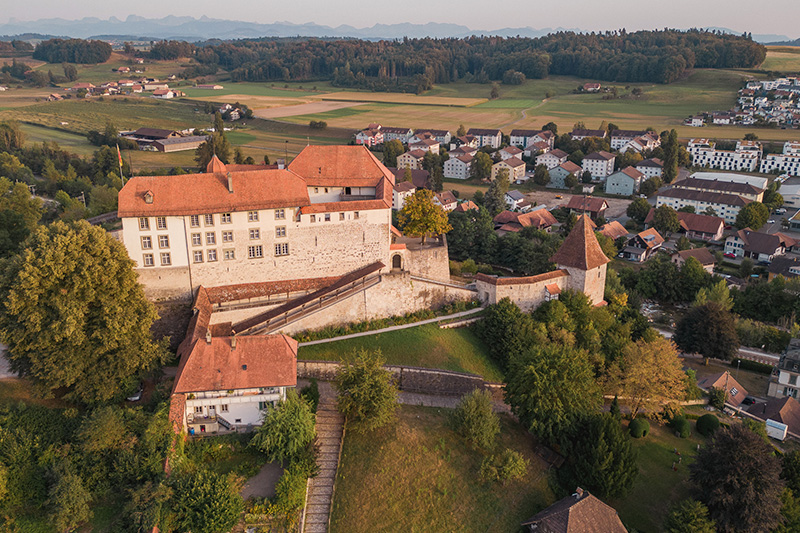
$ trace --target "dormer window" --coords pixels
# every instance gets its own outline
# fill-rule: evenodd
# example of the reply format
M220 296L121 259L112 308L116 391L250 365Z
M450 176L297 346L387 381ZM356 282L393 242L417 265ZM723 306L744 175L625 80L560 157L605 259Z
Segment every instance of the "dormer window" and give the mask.
M150 204L154 203L153 202L153 199L154 197L152 192L151 191L147 191L144 195L144 197L145 203Z

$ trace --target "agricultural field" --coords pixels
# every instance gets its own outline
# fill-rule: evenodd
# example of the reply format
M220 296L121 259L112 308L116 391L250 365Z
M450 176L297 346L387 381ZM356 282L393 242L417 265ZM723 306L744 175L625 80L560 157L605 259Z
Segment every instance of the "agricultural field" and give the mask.
M163 79L171 75L179 75L184 69L183 65L189 64L190 60L182 59L171 61L162 61L146 60L146 64L136 65L126 56L113 51L111 56L107 62L99 64L76 65L78 72L78 79L74 82L68 82L63 85L67 87L80 82L86 82L95 84L122 79L128 79L146 77ZM63 67L61 63L52 64L33 60L29 58L20 58L17 60L30 64L36 64L35 69L46 73L50 70L56 75L63 75ZM133 70L128 73L119 73L112 70L124 66L129 66ZM139 73L133 72L134 67L141 69L145 72ZM178 85L177 80L174 85Z
M480 480L479 471L483 455L467 446L449 423L450 410L407 406L400 406L396 421L382 429L365 433L348 430L344 440L331 516L331 532L352 533L371 531L460 531L464 530L494 532L518 531L520 523L553 502L555 498L548 485L546 465L533 451L534 438L507 415L501 415L501 432L498 438L497 451L510 448L522 454L530 463L526 479L502 484L486 484Z
M768 48L767 58L761 66L763 70L783 72L789 74L800 74L800 47L776 46Z

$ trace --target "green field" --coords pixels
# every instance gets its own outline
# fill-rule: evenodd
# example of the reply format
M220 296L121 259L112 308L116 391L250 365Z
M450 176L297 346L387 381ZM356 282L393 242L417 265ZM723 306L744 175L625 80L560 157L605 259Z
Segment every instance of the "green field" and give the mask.
M482 483L478 475L483 455L471 449L449 424L450 410L405 406L398 409L398 421L377 431L364 433L348 430L344 440L331 516L331 532L347 533L380 531L425 532L472 531L491 532L518 531L520 523L553 502L554 498L548 486L545 465L533 451L534 439L508 416L501 416L502 430L498 438L497 451L508 448L519 452L530 461L527 477L521 481L512 481L504 485Z
M218 96L222 97L234 94L238 95L263 96L292 98L317 95L323 92L330 92L327 84L324 89L315 91L296 88L282 88L282 85L275 86L272 84L268 85L265 83L238 83L224 82L219 84L225 88L218 90L214 90L200 89L189 87L181 89L189 98L198 97L204 97L204 99L214 96ZM306 89L310 89L313 85L309 84ZM227 100L221 97L220 100Z
M768 47L768 51L767 58L761 66L762 69L772 71L779 71L788 74L795 74L800 73L800 47Z
M435 323L422 326L327 343L300 347L298 354L299 359L339 361L356 350L364 349L372 351L380 349L388 364L415 366L471 373L483 376L486 380L497 382L502 380L502 375L499 369L489 357L486 347L470 330L465 328L441 329Z

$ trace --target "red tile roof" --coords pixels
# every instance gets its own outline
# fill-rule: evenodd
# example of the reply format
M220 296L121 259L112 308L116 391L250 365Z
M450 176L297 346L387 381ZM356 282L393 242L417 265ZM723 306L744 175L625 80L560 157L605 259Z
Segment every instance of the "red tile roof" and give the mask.
M622 173L635 180L642 178L644 174L632 166L628 166L620 171Z
M472 200L468 200L459 204L455 209L455 211L460 212L465 212L471 210L478 210L479 208Z
M728 394L727 402L733 406L738 407L748 394L742 385L741 386L727 370L722 373L704 378L698 381L698 386L703 389L707 389L714 388L726 390ZM736 394L731 394L735 388Z
M686 231L711 234L716 235L724 225L724 219L718 217L678 211L677 214L681 227ZM656 210L651 208L644 222L646 224L651 224Z
M578 489L576 493L566 497L528 519L521 525L532 527L531 531L538 531L550 533L628 533L615 510L597 498L585 491Z
M306 146L289 165L288 169L303 177L309 186L375 186L383 178L390 180L394 185L394 174L387 169L365 146L353 146L336 145L332 146Z
M573 174L582 170L581 167L571 161L566 161L560 165L560 167L568 172Z
M771 398L766 403L748 411L754 415L764 419L768 419L788 425L788 430L793 433L800 433L800 403L792 397L786 397L781 399Z
M662 245L664 243L664 239L654 228L650 228L637 234L637 235L646 246L649 249L658 246Z
M572 196L569 201L564 207L568 209L579 211L587 211L591 213L598 213L603 210L608 208L608 204L603 198L588 196L589 197L576 196Z
M553 271L533 276L521 277L503 277L491 276L481 273L475 274L475 279L494 285L506 285L529 284L533 284L569 276L569 273L565 270L556 270Z
M595 235L588 216L580 215L574 227L554 256L549 259L561 267L571 267L583 270L590 270L605 265L610 261L601 248Z
M628 230L620 223L617 221L611 221L606 224L597 230L604 235L615 240L618 238L623 237L629 234Z
M698 248L680 251L676 254L684 260L684 261L691 257L693 257L699 261L701 265L706 266L715 264L716 260L708 248L702 247L704 248Z

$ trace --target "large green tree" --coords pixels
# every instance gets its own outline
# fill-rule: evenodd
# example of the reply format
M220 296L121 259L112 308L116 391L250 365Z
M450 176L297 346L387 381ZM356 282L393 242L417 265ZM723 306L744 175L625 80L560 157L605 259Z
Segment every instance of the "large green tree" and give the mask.
M486 208L493 216L498 214L507 207L505 196L509 189L510 183L507 169L500 169L497 173L495 178L489 186L484 197L484 204Z
M653 217L652 226L661 234L666 237L675 232L680 228L680 224L677 213L673 208L667 205L662 205L655 209Z
M701 502L694 500L688 499L682 501L671 509L664 526L666 533L718 533L714 521L708 517L709 512L707 507Z
M495 440L500 431L499 417L493 411L493 404L491 394L485 390L475 389L470 394L466 395L461 399L453 413L454 422L457 429L475 448L489 450L494 446Z
M52 481L49 491L49 497L47 501L49 511L48 516L52 524L60 531L70 531L92 517L92 512L90 506L92 499L90 492L84 485L80 476L75 472L75 468L67 459L63 459L55 464L51 472Z
M650 203L645 198L637 198L629 204L626 210L627 216L641 224L643 223L652 207Z
M485 311L483 319L475 324L475 330L484 342L493 358L504 368L508 366L509 359L521 354L525 351L530 344L533 326L533 322L530 315L522 312L518 306L507 297L502 299L496 304L489 305Z
M399 139L394 139L383 144L383 162L386 167L397 167L397 157L404 152L403 144Z
M384 360L380 352L373 353L362 350L344 364L337 373L334 384L338 394L337 407L344 415L348 423L354 423L358 430L373 430L384 426L394 418L397 405L397 387L388 371L383 368Z
M492 160L490 156L484 152L477 152L472 161L470 167L470 177L474 179L480 180L488 178L491 174Z
M698 353L707 358L716 358L726 360L731 360L737 356L740 344L732 314L721 305L715 302L709 302L704 305L694 307L678 322L673 340L684 352Z
M21 129L18 122L14 121L5 121L0 123L0 150L5 152L17 150L23 147L25 140L25 134Z
M563 490L572 490L577 486L587 489L602 498L625 496L632 486L638 474L635 450L631 446L630 438L621 426L619 421L609 414L605 413L582 417L571 424L567 431L563 432L560 440L562 453L566 459L557 475Z
M550 181L550 176L549 171L545 165L541 164L535 166L533 180L535 184L542 186L546 186Z
M754 432L738 424L717 431L713 441L700 449L695 461L690 467L690 479L696 485L698 498L707 506L720 531L734 531L744 533L755 533L770 530L781 522L781 495L784 485L780 478L780 461L775 457L771 445Z
M315 416L308 402L293 390L289 390L286 399L281 401L276 408L269 407L264 414L263 424L258 429L251 440L251 445L263 452L271 462L295 458L311 443L315 436Z
M760 202L755 201L749 203L740 209L735 221L735 226L739 229L749 228L753 230L758 231L767 221L769 217L769 210L765 205Z
M666 136L662 145L662 147L664 154L664 162L662 174L663 182L670 183L678 176L679 149L678 136L676 130L672 129Z
M231 162L232 148L224 132L215 132L195 150L195 160L200 167L204 170L215 154L223 163L227 164Z
M231 530L238 523L243 507L243 501L230 477L203 469L192 472L185 472L173 476L167 481L173 492L169 505L174 531L190 531L194 533L223 533Z
M0 337L9 347L8 355L13 369L30 377L43 389L68 388L70 398L85 403L109 401L124 394L137 375L152 368L166 357L164 345L152 341L150 328L157 315L153 306L145 297L125 248L102 229L82 221L71 225L61 222L37 229L22 252L5 264L0 277Z
M415 193L406 199L403 206L398 215L399 222L404 233L413 237L420 237L423 244L428 235L440 235L446 233L452 229L449 223L447 214L443 207L433 202L434 196L432 191L425 189L418 189Z
M518 356L511 359L506 378L505 399L522 424L538 437L551 444L558 442L561 432L583 416L599 410L601 398L600 390L596 383L593 369L586 352L555 344L549 344L532 348Z

